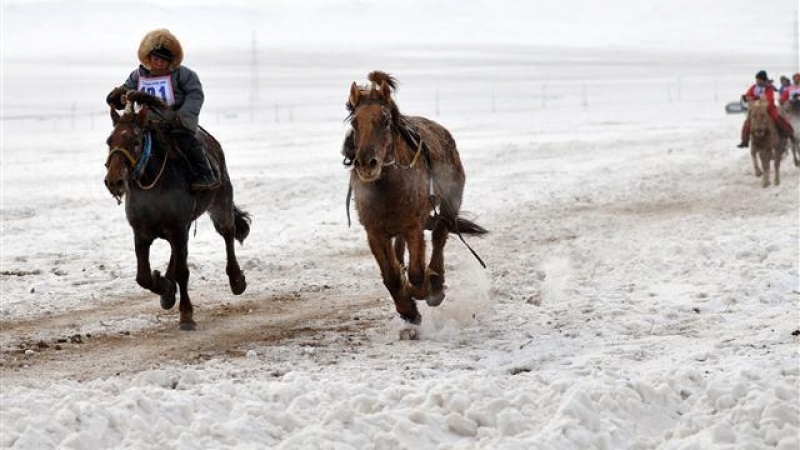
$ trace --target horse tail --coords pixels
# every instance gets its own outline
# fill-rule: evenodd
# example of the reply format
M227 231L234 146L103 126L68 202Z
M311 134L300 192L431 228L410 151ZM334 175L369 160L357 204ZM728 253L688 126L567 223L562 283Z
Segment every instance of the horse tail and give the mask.
M240 209L234 205L234 209L235 239L242 243L246 238L249 234L250 230L250 224L252 221L250 214Z
M454 233L460 233L464 235L482 236L488 234L488 230L470 220L464 218L460 217L456 217L454 230L448 226L448 231Z
M490 232L474 222L459 215L453 218L444 213L438 217L432 216L428 218L425 225L425 229L431 232L439 220L444 220L449 233L476 236L482 236L487 234Z
M482 227L471 220L464 218L459 214L454 217L447 215L440 216L439 219L444 220L448 232L457 235L458 237L481 265L484 268L486 268L486 264L473 248L464 240L464 235L481 236L488 234L488 230ZM430 230L435 226L436 218L431 217L425 227L431 226Z

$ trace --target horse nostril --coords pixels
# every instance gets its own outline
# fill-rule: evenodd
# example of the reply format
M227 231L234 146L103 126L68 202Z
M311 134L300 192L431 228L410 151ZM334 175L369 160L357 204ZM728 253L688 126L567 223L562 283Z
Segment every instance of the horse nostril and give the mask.
M376 158L372 158L369 163L370 168L373 169L378 165L378 162Z
M361 164L359 159L355 159L354 161L354 165L355 167L359 167Z

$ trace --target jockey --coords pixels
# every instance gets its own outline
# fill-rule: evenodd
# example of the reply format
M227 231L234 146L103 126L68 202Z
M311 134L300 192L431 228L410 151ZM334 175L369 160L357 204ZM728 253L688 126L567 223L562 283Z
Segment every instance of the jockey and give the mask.
M217 189L221 185L211 168L200 141L196 135L198 128L199 115L204 99L204 94L200 80L194 71L181 64L183 57L182 47L177 38L165 29L157 29L146 34L139 45L138 58L141 65L131 73L123 85L124 88L142 91L159 97L172 108L159 112L163 118L155 114L150 116L157 120L167 120L173 126L170 133L178 146L189 160L191 168L191 191L197 191ZM123 94L122 102L128 102Z
M791 86L791 82L789 78L783 75L781 76L780 77L780 86L778 89L779 95L782 95L785 90Z
M800 71L792 76L794 84L784 89L780 96L779 103L786 110L793 110L796 112L800 112Z
M788 137L794 142L794 132L792 127L786 119L780 115L775 104L774 94L776 89L772 84L772 80L769 80L766 71L762 70L756 74L756 83L751 86L741 98L749 103L758 99L765 99L768 103L768 113L775 123L781 133ZM742 142L737 146L740 148L745 148L749 146L750 128L748 119L746 119L742 127L741 136Z

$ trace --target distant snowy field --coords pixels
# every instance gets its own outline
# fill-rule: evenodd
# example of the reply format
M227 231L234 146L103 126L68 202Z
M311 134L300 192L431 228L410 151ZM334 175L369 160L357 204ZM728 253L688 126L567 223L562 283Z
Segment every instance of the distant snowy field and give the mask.
M676 52L586 51L538 47L412 48L395 55L262 51L256 97L248 54L197 54L191 62L206 86L207 101L201 121L224 145L238 205L254 216L250 237L236 249L250 285L240 298L230 294L224 272L224 246L207 218L201 219L190 242L191 289L198 331L178 332L176 311L161 311L157 298L136 286L132 235L123 213L102 185L109 122L104 95L134 68L126 63L92 64L17 58L4 61L2 145L0 356L0 448L53 448L510 449L798 449L800 428L798 278L798 170L785 158L780 187L761 188L746 151L735 148L743 116L724 116L723 104L737 99L752 77L754 68L737 58L683 57ZM348 175L338 154L346 128L344 104L351 81L363 82L373 68L394 73L402 84L396 98L402 112L437 119L455 135L467 173L464 207L491 235L469 241L489 264L484 271L456 238L446 248L448 297L439 309L424 307L420 341L399 340L402 327L357 222L348 229L344 203ZM154 269L167 264L167 246L159 242L151 255ZM774 78L792 68L763 62Z

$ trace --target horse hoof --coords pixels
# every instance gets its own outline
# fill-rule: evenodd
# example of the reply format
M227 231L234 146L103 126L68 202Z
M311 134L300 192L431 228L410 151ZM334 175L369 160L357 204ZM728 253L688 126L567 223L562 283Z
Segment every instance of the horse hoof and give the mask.
M438 306L442 303L445 298L445 294L443 290L435 293L433 292L426 298L426 302L428 306L434 307Z
M419 331L415 328L408 327L400 330L399 335L399 340L418 340L419 336Z
M162 309L166 310L170 310L175 305L176 301L176 297L174 292L170 294L164 294L160 296L160 302Z
M181 322L179 325L179 329L183 331L193 331L196 329L196 325L194 321L190 322Z
M409 317L403 314L400 314L401 318L406 322L413 325L420 325L421 321L421 315L417 312L416 311L414 317Z
M230 284L233 295L239 295L243 293L246 289L247 284L245 276L241 273L238 277L230 279Z

